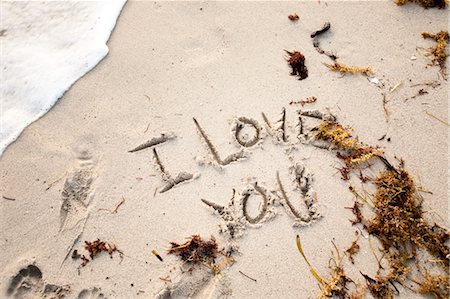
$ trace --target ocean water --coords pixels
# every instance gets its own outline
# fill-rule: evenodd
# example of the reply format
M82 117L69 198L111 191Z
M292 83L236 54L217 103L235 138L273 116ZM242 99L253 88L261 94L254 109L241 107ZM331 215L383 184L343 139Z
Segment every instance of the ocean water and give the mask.
M0 16L0 62L1 66L0 89L0 156L7 146L17 139L23 130L30 124L49 111L52 107L70 86L100 62L108 53L107 41L126 0L110 0L106 1L58 1L36 2L2 1Z

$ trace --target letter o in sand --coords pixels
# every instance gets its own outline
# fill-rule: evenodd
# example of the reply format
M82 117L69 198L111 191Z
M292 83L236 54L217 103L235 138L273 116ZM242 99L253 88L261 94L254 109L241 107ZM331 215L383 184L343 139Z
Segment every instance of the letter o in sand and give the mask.
M236 140L241 146L246 147L250 147L254 145L258 142L260 138L261 130L257 121L255 120L244 117L240 117L236 120L235 135ZM249 127L251 127L253 132L253 138L244 138L243 129ZM246 132L249 129L245 129Z

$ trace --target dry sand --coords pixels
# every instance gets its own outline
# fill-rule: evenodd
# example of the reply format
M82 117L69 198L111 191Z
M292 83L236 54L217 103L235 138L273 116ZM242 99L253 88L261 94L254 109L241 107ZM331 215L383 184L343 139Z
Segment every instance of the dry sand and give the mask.
M1 297L5 296L13 278L21 268L36 265L40 270L30 267L32 287L22 293L25 298L40 298L40 287L50 284L70 287L69 298L134 298L153 298L168 285L180 298L196 292L199 298L227 296L231 298L313 298L320 288L296 249L295 236L301 234L305 253L319 272L325 275L332 248L332 239L341 250L351 245L356 229L349 221L354 198L336 169L340 164L334 153L297 142L297 107L289 106L290 101L316 96L319 100L303 109L331 110L341 123L352 127L362 142L383 147L390 159L396 156L404 159L408 169L430 194L424 194L427 217L448 228L448 126L429 116L426 111L447 120L448 82L439 77L439 69L416 51L416 47L430 47L434 42L422 40L421 31L437 32L448 27L447 11L410 6L398 7L393 2L216 2L132 2L126 4L108 44L111 52L96 68L78 81L48 114L28 127L17 141L7 148L0 161L0 195L16 200L0 199L1 223L0 241ZM182 242L185 237L198 233L204 237L215 236L221 248L226 246L226 238L219 231L219 217L201 201L202 198L226 206L235 188L237 205L242 192L256 182L267 190L274 202L273 217L257 225L246 225L236 243L235 263L214 278L204 269L181 275L177 258L166 254L170 241ZM318 211L323 217L307 227L293 227L294 220L279 203L279 199L269 191L277 191L276 176L277 171L296 207L304 212L305 206L288 170L296 163L304 164L313 175L312 189L317 193ZM222 167L217 165L197 130L192 118L196 118L223 158L241 150L232 133L234 119L243 116L255 119L262 128L262 141L244 151L247 158ZM383 81L386 88L378 88L364 76L332 73L322 63L331 61L316 51L309 35L326 21L331 22L331 31L321 38L322 48L336 51L342 62L351 65L370 65L376 69L375 77ZM155 192L165 185L154 162L152 148L133 153L127 151L164 132L172 132L177 138L156 146L160 159L173 179L182 171L192 173L195 177L163 193ZM80 268L80 261L71 259L72 248L84 254L83 243L97 238L114 243L124 254L122 259L116 253L111 260L106 253ZM344 259L348 276L363 283L359 270L374 276L377 266L366 238L360 238L361 252L355 256L355 265ZM300 51L305 55L310 77L300 81L290 74L283 49ZM261 115L263 111L273 124L278 118L286 107L288 143L280 143L268 134ZM261 196L252 195L249 200L249 215L256 217ZM441 84L435 88L410 85L436 80ZM382 91L387 93L389 117L385 119ZM400 298L416 298L411 291L402 288ZM296 12L301 19L294 23L286 17ZM424 87L428 93L406 101ZM151 252L155 248L165 261L161 263ZM122 198L126 199L115 213L110 213ZM404 83L391 93L387 90L400 82ZM168 275L174 284L159 279ZM250 281L240 271L255 279Z

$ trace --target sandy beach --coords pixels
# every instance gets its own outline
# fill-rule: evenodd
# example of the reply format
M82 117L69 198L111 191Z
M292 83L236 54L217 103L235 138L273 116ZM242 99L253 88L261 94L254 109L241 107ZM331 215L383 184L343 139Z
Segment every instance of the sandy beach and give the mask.
M448 82L426 54L437 42L422 37L421 33L448 30L448 9L426 9L414 4L398 6L391 1L320 1L303 2L161 2L127 1L108 42L109 53L97 66L74 84L48 113L25 129L19 138L0 156L0 298L255 298L315 298L322 289L295 245L298 234L307 259L321 276L327 277L335 245L340 251L345 272L358 286L366 286L366 280L360 273L376 277L382 244L359 224L352 225L355 196L349 189L351 185L361 194L375 194L374 184L361 182L359 169L351 171L349 180L343 180L339 169L343 166L335 148L324 148L309 141L314 132L306 133L325 119L335 119L363 143L375 147L397 168L400 158L421 192L424 219L449 231L448 141ZM206 240L214 236L218 245L217 272L202 264L191 267L169 252L172 241L181 244L196 233ZM373 67L373 74L343 74L331 71L325 64L334 62L314 47L311 33L321 28L328 21L332 27L320 37L320 47L335 54L342 64ZM117 246L118 251L100 254L84 265L76 253L88 255L84 244L98 239ZM308 77L302 80L292 75L286 50L304 54ZM433 298L415 292L417 285L407 280L403 286L398 284L396 298ZM366 177L376 178L384 163L375 160L361 170ZM359 235L359 250L352 263L344 252L355 239L355 232ZM299 119L304 111L319 111L323 120L306 116L302 135ZM228 219L206 204L204 200L228 208ZM164 136L157 144L134 152L129 151L146 142ZM292 213L283 197L279 181L295 209L303 218ZM316 97L303 105L289 102ZM298 14L299 20L289 21L289 14ZM368 289L365 298L373 298ZM19 285L26 279L28 287Z

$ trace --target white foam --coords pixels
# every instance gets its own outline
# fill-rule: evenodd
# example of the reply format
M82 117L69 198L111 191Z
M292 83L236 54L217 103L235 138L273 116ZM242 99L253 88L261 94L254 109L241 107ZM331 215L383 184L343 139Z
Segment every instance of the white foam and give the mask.
M89 71L105 57L108 52L107 41L126 0L110 0L108 1L71 1L23 2L15 1L2 3L0 36L1 75L0 124L0 156L9 144L13 142L28 125L46 113L73 83Z

